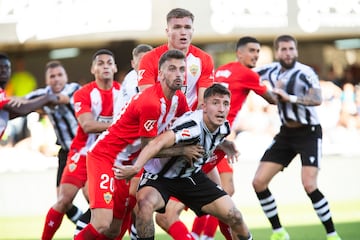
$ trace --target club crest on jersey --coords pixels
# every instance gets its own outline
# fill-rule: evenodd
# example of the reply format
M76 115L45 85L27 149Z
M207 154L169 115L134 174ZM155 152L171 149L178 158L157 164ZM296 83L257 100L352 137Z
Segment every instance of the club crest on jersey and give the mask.
M77 164L73 163L72 163L70 164L69 165L69 171L72 172L77 168Z
M194 64L189 67L189 72L190 70L191 75L195 77L197 74L199 70L199 66L198 66Z
M106 204L109 204L111 202L112 198L112 194L110 192L106 192L105 194L104 192L104 200Z
M74 108L75 112L79 112L81 108L81 102L75 102L74 104Z
M144 123L144 127L146 131L151 131L154 127L155 124L157 120L148 120Z

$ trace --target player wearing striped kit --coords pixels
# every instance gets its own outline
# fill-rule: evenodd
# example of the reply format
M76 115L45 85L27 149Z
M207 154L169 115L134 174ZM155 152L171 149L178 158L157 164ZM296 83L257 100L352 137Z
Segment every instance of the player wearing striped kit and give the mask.
M261 67L256 70L262 78L268 80L273 88L273 92L279 97L278 109L282 125L279 132L274 138L273 142L265 152L261 159L253 180L253 186L264 212L271 224L273 232L270 240L285 240L290 239L289 235L282 226L279 219L276 202L268 187L271 180L274 176L288 166L297 154L300 155L302 166L301 175L303 186L313 205L313 207L326 230L328 240L339 240L341 239L335 230L328 202L317 186L317 178L321 162L321 149L322 131L315 107L321 104L322 99L320 86L318 77L314 71L308 66L297 61L298 54L297 47L297 42L294 37L287 35L281 35L275 39L274 44L275 54L278 61Z

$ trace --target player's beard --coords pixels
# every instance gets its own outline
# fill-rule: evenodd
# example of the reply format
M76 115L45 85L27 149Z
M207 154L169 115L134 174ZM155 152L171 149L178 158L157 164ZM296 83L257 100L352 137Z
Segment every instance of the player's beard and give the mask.
M166 80L166 82L169 88L174 91L181 90L181 89L183 85L181 84L176 84L169 80ZM175 80L179 81L182 79L177 79Z
M280 63L282 67L286 69L290 69L294 67L295 64L297 59L295 58L294 57L290 63L286 63L285 61L281 60L279 60Z

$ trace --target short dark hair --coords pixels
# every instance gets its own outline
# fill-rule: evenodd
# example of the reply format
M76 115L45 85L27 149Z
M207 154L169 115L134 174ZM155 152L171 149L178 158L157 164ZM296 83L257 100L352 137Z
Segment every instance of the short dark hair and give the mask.
M132 54L133 57L137 56L141 53L144 53L152 50L153 48L153 47L147 44L140 44L138 45L133 49Z
M92 57L92 61L94 61L95 60L97 56L104 54L112 56L114 59L114 55L113 52L107 49L100 49L98 50L94 53Z
M277 37L274 41L274 48L276 51L279 47L279 42L288 42L292 41L294 42L296 47L297 47L297 41L293 36L289 35L281 35Z
M1 59L9 60L10 62L10 60L7 54L3 53L0 52L0 59Z
M167 24L171 19L175 18L179 18L190 17L191 19L193 23L194 21L194 15L189 11L185 9L181 8L173 8L167 15Z
M217 83L214 84L206 89L204 93L204 99L206 99L217 94L222 95L229 95L227 96L231 97L231 94L228 88L227 89L224 85Z
M256 43L260 44L260 43L256 38L248 36L247 36L240 38L237 43L236 45L236 49L238 49L240 47L244 46L249 43Z
M159 60L158 69L160 70L161 67L164 63L165 62L170 59L181 59L179 60L185 59L185 55L182 51L174 49L170 50L169 50L162 54Z
M48 69L52 69L58 67L63 67L63 65L60 61L56 60L52 60L54 61L49 61L45 66L45 73Z

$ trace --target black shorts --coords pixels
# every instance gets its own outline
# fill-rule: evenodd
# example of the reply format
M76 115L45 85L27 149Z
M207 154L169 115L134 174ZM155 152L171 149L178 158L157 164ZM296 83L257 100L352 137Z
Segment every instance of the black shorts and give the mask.
M58 187L60 183L63 172L66 165L68 153L69 151L62 148L61 147L58 153L58 168L57 173L56 186Z
M308 125L303 127L295 128L289 128L285 126L282 126L279 133L275 136L273 141L269 148L265 152L260 161L268 161L278 163L286 167L287 167L294 157L298 154L300 154L301 160L303 166L309 166L320 167L321 158L322 154L321 147L322 149L322 130L320 125Z
M188 207L194 211L196 215L200 216L206 214L200 210L202 207L227 194L222 188L211 180L201 171L192 175L191 177L185 178L177 178L173 179L161 177L157 175L147 173L144 171L139 184L139 189L146 186L150 186L156 189L162 196L166 204L171 196L176 198L183 203ZM165 211L165 207L156 211L164 214Z

